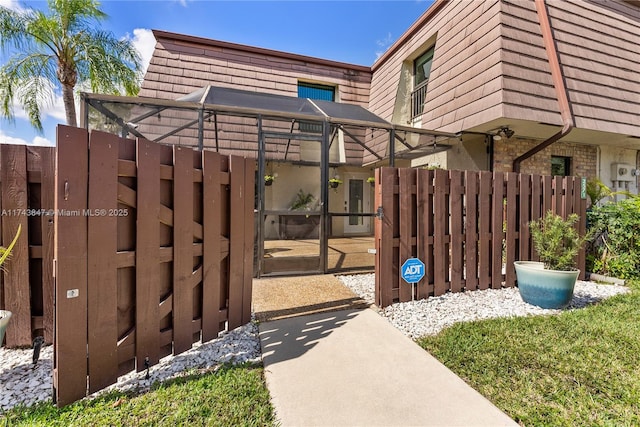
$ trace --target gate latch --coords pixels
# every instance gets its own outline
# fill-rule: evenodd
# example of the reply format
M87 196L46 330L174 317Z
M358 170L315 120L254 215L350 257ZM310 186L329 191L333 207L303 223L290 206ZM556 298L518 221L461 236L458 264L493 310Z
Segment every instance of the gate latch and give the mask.
M382 220L384 217L383 209L382 206L379 206L377 209L375 216L380 220Z

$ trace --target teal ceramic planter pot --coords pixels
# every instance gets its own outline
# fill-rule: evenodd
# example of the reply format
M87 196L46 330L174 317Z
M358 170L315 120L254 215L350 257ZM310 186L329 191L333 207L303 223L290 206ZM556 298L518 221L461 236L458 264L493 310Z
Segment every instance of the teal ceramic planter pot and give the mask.
M569 304L572 298L576 281L579 274L579 270L567 271L545 270L542 262L524 261L517 261L514 263L516 271L518 287L522 299L527 303L547 309L557 309L565 307Z
M0 310L0 345L1 347L4 339L6 329L12 314L10 311L2 310Z

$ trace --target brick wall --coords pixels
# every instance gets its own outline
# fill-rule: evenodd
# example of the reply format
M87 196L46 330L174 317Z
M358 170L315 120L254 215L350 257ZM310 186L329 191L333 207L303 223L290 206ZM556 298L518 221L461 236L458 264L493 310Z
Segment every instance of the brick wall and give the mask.
M586 145L560 141L555 143L521 163L521 173L527 173L545 175L551 175L551 156L571 157L571 175L590 178L597 176L597 146ZM540 143L540 140L513 138L508 140L504 139L494 142L494 171L511 172L514 159Z

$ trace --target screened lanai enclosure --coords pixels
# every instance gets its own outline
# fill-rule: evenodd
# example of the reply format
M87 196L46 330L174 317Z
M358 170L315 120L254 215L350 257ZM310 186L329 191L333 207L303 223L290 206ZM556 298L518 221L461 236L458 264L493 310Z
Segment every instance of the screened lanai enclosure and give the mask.
M88 94L82 94L82 125L91 130L100 130L131 138L139 137L162 144L179 145L256 159L255 216L255 255L254 272L256 276L373 270L373 229L377 210L374 201L374 168L392 164L398 159L410 159L448 149L447 140L456 135L391 124L362 107L350 104L207 86L175 100ZM365 166L363 158L375 159ZM371 147L382 146L386 149L375 151Z

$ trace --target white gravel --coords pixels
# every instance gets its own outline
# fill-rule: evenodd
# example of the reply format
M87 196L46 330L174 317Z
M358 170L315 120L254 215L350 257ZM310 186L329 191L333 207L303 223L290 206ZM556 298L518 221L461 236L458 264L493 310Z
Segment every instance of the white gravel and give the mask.
M379 311L397 328L411 338L437 334L443 329L457 322L503 317L557 314L563 310L544 309L526 303L521 299L517 288L506 288L498 290L493 289L447 294L422 300L394 304ZM627 287L611 285L600 285L593 282L577 281L574 296L570 304L565 310L579 309L608 297L629 291ZM363 275L339 276L343 283L358 295L369 302L374 303L374 285L375 277L372 273Z
M260 363L261 355L257 323L251 322L207 343L197 343L188 351L177 356L168 356L160 360L160 363L149 369L149 379L146 379L146 370L139 373L134 372L120 377L117 383L95 394L95 395L114 390L142 392L148 390L153 383L193 373L195 371L215 369L218 365L227 362L237 364L248 362ZM20 404L28 406L41 401L51 401L52 381L52 346L42 347L39 360L35 366L32 363L33 350L20 350L0 348L0 410L7 410Z
M501 317L556 314L562 310L545 310L523 302L515 288L488 290L459 293L451 293L418 301L395 304L380 311L393 325L411 338L437 333L456 322ZM210 370L223 363L260 362L261 355L257 323L251 322L208 343L196 343L192 349L175 357L169 356L162 359L159 364L149 368L149 379L145 378L147 372L133 373L120 377L117 383L104 390L100 394L114 389L139 392L148 390L152 383L204 370ZM20 404L29 405L51 399L52 346L43 347L37 365L32 364L32 350L10 350L0 347L0 411L9 409ZM599 285L592 282L579 281L576 285L573 299L568 309L577 309L605 298L628 291L626 287L611 285ZM338 276L343 283L368 302L374 303L374 274L363 275Z

